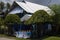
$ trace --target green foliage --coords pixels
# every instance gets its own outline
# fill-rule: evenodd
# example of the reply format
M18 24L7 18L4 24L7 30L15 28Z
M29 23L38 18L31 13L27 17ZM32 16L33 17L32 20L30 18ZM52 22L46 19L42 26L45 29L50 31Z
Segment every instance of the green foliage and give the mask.
M5 17L7 15L10 10L11 5L8 3L6 5L6 10L4 14L5 14Z
M60 24L60 5L53 4L55 5L51 5L50 8L55 12L54 21L55 23Z
M51 22L52 20L52 16L50 16L47 12L43 10L38 10L40 11L36 11L29 20L25 22L25 24L29 24L36 23L40 23L43 22L41 23L47 22Z
M6 5L7 5L7 10L11 8L9 7L11 6L8 2Z
M57 5L56 4L48 6L57 14L60 14L60 5Z
M54 21L56 24L60 24L60 14L56 14L54 17Z
M0 2L0 14L3 13L4 6L4 2Z
M3 25L4 25L4 21L1 17L0 19L0 26Z
M1 2L0 5L0 9L3 10L4 8L4 2Z
M14 38L17 40L31 40L31 39L19 38Z
M6 16L7 15L11 5L8 3L5 4L5 3L1 1L0 4L0 14L5 13L2 15ZM6 10L5 11L5 9L6 9Z
M60 37L55 36L51 36L49 37L42 39L44 40L60 40Z
M17 15L13 14L8 14L5 19L5 23L8 24L14 24L15 23L20 24L20 22L21 22L19 17Z

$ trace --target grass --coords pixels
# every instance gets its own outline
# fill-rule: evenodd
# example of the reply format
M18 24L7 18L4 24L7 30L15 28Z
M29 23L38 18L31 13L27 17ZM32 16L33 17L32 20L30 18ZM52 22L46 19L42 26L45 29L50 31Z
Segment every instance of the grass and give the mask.
M41 39L30 39L18 38L5 35L1 34L0 33L0 37L4 37L11 38L17 40L39 40ZM60 37L54 36L49 36L51 37L43 38L42 40L60 40Z
M41 40L39 39L28 39L20 38L16 38L16 40Z
M55 36L51 36L43 39L42 40L60 40L60 37ZM18 38L15 39L18 40L30 40L28 39ZM39 40L41 39L29 39L31 40Z
M42 40L60 40L60 37L52 36L44 39Z
M21 40L30 40L30 39L18 38L10 36L4 34L0 34L0 37L10 38L8 39L12 38L10 39Z
M30 39L18 38L15 39L18 40L30 40Z
M1 37L12 39L15 39L16 37L9 36L4 34L0 34L0 38Z

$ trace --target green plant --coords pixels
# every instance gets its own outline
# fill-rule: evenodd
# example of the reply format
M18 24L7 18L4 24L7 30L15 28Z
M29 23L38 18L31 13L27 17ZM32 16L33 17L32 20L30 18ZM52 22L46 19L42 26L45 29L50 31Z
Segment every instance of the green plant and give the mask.
M8 24L14 24L15 23L20 24L21 21L20 20L19 16L14 14L8 14L5 19L5 23Z
M39 10L37 11L32 15L30 19L25 22L25 24L39 23L50 22L54 21L52 19L53 16L51 16L45 11L43 10Z

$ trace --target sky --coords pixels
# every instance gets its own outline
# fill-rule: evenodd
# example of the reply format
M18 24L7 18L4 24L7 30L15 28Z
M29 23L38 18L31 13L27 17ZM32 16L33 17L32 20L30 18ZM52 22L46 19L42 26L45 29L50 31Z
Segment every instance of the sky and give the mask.
M60 0L25 0L28 1L35 3L42 5L46 5L53 4L60 4ZM5 0L0 0L0 2L3 1L6 3L6 2L13 3L14 0ZM21 0L15 0L16 1L23 1Z

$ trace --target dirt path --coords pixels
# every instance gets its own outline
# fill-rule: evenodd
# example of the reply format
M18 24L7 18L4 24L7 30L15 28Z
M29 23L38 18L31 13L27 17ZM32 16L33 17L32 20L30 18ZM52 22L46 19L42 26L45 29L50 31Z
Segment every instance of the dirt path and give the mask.
M0 40L16 40L14 39L2 37L0 37Z

